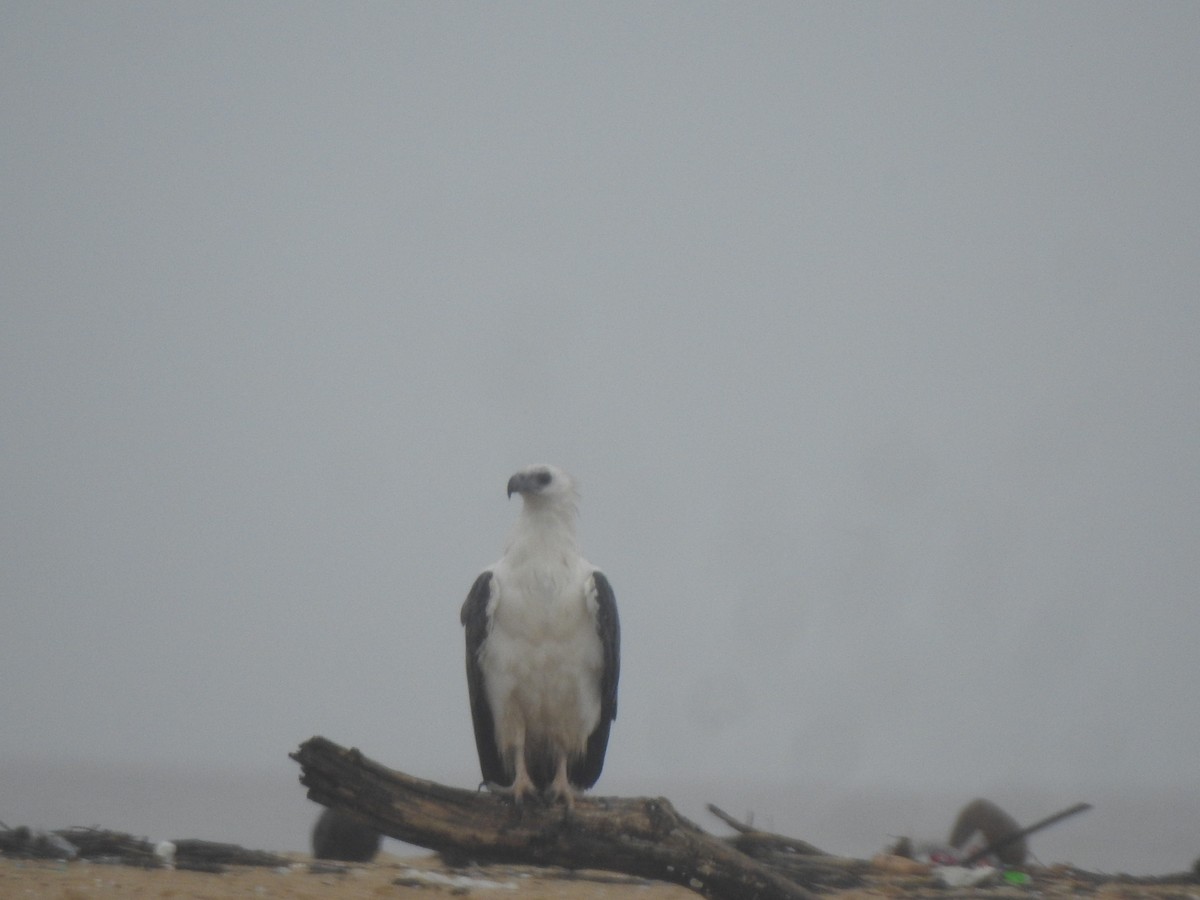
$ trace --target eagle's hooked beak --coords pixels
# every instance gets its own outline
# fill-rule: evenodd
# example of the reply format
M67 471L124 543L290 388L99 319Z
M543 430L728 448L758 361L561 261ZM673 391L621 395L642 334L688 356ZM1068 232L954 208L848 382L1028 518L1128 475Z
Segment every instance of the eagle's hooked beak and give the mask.
M521 493L528 488L528 481L526 476L522 472L512 476L507 483L507 495L510 500L513 493Z

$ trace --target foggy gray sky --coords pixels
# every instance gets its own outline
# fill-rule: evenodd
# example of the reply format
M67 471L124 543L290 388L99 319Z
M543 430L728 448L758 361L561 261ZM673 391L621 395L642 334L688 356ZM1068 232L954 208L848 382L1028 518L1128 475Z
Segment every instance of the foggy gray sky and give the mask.
M503 496L508 475L531 461L561 464L582 482L582 548L615 585L624 631L620 708L600 789L611 794L673 778L994 791L1021 785L1074 791L1098 784L1196 789L1200 613L1200 7L1195 4L89 4L36 2L0 8L0 280L1 498L0 759L294 770L285 754L317 732L414 774L469 786L479 779L464 685L459 606L477 571L498 557L517 504Z

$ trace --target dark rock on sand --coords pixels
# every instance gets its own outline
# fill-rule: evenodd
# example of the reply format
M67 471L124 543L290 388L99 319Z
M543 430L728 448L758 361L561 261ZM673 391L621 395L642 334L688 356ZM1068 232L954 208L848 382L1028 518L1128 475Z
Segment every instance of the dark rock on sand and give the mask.
M357 818L341 811L327 808L322 812L313 829L312 836L312 849L314 858L352 862L368 862L374 859L380 848L382 837L379 833L361 823Z

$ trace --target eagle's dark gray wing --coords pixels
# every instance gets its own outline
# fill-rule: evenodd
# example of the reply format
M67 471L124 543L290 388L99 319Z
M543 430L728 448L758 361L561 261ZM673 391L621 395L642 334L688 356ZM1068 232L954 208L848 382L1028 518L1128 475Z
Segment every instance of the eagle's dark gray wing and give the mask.
M603 664L600 687L601 709L599 722L589 737L585 755L571 766L568 777L572 784L584 788L592 788L602 771L611 725L617 714L617 698L620 664L620 628L614 593L606 577L599 570L592 573L597 595L597 629L603 647Z
M482 775L485 782L503 785L509 781L495 738L494 720L487 696L483 674L479 661L479 653L488 634L487 605L491 595L493 577L491 571L484 571L475 581L461 609L460 620L465 628L466 648L466 671L473 726Z

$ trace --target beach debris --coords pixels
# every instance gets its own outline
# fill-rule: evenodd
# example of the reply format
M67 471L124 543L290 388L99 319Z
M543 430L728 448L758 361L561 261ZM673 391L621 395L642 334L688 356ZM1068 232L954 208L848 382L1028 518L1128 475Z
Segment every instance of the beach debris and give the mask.
M946 887L953 888L960 888L981 886L996 879L999 870L991 866L976 866L972 867L962 866L946 865L935 868L933 873L939 883Z
M878 854L872 858L870 865L872 871L876 873L897 876L910 876L929 875L932 867L927 863L915 858L885 852Z
M315 862L308 864L307 870L309 874L316 875L347 875L350 871L352 867L336 862Z
M67 860L75 859L79 854L79 848L61 834L22 827L0 830L0 854L22 858L33 858Z
M249 849L235 844L195 839L173 840L176 848L176 867L204 870L208 867L233 865L271 868L290 867L291 860L283 856L265 851Z
M82 859L102 863L114 863L149 868L173 868L215 872L221 872L228 865L277 867L290 865L291 861L284 857L231 844L192 839L154 842L126 833L90 827L75 827L48 832L20 827L0 830L0 854L15 858Z
M961 864L962 854L949 844L933 841L914 841L908 837L901 837L883 851L884 855L888 854L917 862L931 869L934 866Z
M821 890L839 890L863 886L863 875L876 863L834 856L808 842L787 836L759 830L752 825L749 817L743 823L714 804L709 803L706 808L709 812L738 832L727 840L739 851L785 874L792 880L806 888Z
M1027 858L1028 848L1019 824L1015 819L996 804L984 798L976 798L964 806L960 811L951 830L949 841L950 846L960 851L977 835L982 836L983 847L1001 863L1012 866L1023 864ZM964 866L968 864L964 858Z
M174 868L174 861L176 850L176 845L170 841L163 840L157 843L154 848L154 852L165 868Z
M1015 870L1008 870L1003 872L1003 880L1006 884L1018 887L1022 887L1030 884L1032 880L1031 876L1025 871Z
M1024 862L1027 849L1025 838L1065 819L1092 809L1092 804L1081 802L1051 815L1023 828L1018 828L1014 831L1008 825L998 831L994 836L983 831L988 841L987 845L966 856L962 864L969 866L990 855L995 856L1000 862L1010 865L1018 865ZM1020 848L1020 862L1009 862L1017 857L1017 852L1011 848ZM980 814L977 821L983 822L988 820L988 814ZM975 800L964 811L977 803L988 803L988 801ZM1007 814L1000 811L1003 815L1016 824Z
M517 890L520 886L514 881L498 881L470 875L448 875L435 871L406 867L403 874L392 881L392 884L399 886L420 887L434 886L451 888L454 892L477 890Z
M1070 816L1091 809L1091 804L1079 803L1024 828L1011 816L997 805L983 798L976 798L961 809L952 828L948 842L915 842L907 837L900 837L887 851L938 867L977 867L983 864L998 867L1022 866L1028 857L1027 837Z
M448 865L472 860L487 866L512 865L602 870L685 885L713 900L741 900L752 895L760 900L813 900L820 894L858 886L873 896L879 884L915 891L914 897L927 897L929 891L954 891L946 900L963 897L970 888L945 888L934 872L939 866L988 869L973 864L1002 847L1007 839L1020 840L1091 805L1079 804L1023 829L1006 829L999 841L977 850L959 851L947 844L936 845L948 854L944 863L913 863L913 841L901 838L892 854L910 857L899 863L881 856L874 861L830 855L799 839L760 831L710 806L710 810L735 830L734 836L717 838L680 815L663 797L580 797L569 815L558 805L530 803L517 810L507 798L425 780L385 766L354 748L345 748L323 737L313 737L292 754L311 801L353 811L372 827L390 837L433 850ZM949 879L996 877L1000 883L994 888L1008 898L1018 890L1031 896L1069 880L1087 886L1137 884L1197 884L1197 873L1189 872L1149 880L1071 870L1068 876L1039 865L1021 873L949 873ZM888 874L890 867L904 868L905 874Z
M350 813L335 808L325 808L315 823L311 836L312 854L316 859L352 862L368 862L373 860L380 850L383 835L361 822L359 818Z

